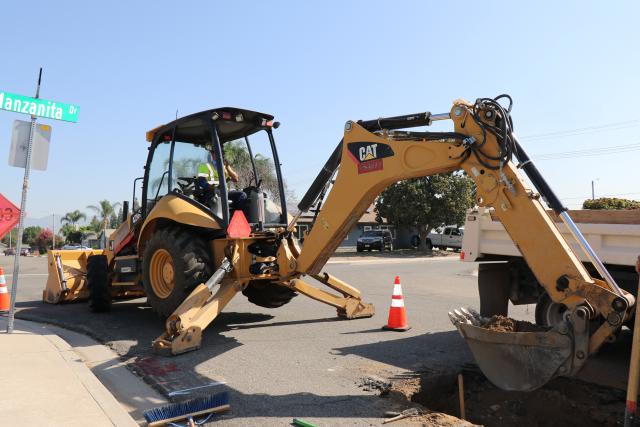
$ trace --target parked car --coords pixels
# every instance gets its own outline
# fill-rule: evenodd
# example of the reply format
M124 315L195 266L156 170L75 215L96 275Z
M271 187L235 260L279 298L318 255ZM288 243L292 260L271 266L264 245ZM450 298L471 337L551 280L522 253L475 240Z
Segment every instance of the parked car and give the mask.
M15 248L8 248L4 250L4 255L7 256L11 256L15 255Z
M86 246L80 245L67 244L69 245L65 245L60 249L65 250L90 250L92 249Z
M464 233L464 227L450 226L446 226L436 230L436 232L429 233L427 240L427 246L433 248L438 248L442 249L451 248L457 250L461 250Z
M364 250L370 251L374 249L382 251L386 250L393 251L393 238L389 230L370 230L364 232L357 240L357 247L356 245L357 252L361 252Z
M32 253L31 252L30 248L21 248L20 255L23 256L28 256Z

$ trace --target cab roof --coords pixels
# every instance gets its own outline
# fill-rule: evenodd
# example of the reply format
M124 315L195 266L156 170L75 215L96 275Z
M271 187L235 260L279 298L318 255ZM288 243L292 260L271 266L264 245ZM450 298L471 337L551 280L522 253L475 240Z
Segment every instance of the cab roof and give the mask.
M268 114L232 107L223 107L203 111L179 118L173 121L155 128L146 133L146 140L151 143L157 134L173 135L173 129L176 128L175 139L178 141L203 144L211 141L209 128L206 124L206 120L214 120L217 126L218 136L221 143L223 143L247 136L264 129L272 127L274 116Z

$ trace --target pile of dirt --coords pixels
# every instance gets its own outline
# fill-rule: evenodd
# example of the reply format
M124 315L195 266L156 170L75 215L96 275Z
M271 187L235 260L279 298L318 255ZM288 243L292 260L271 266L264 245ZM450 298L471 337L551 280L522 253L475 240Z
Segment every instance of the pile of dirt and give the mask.
M403 396L408 400L419 391L421 387L421 378L417 377L413 378L410 378L399 381L393 381L391 384L390 390L399 394Z
M551 329L549 327L541 326L525 321L517 320L500 315L495 315L480 327L490 330L500 332L545 332Z
M574 426L578 427L603 426L616 426L623 419L625 395L623 391L600 386L573 379L557 378L538 390L530 392L509 392L501 390L494 386L478 371L469 369L462 372L464 378L466 419L471 423L487 426L523 427L544 426ZM399 392L394 396L405 396L409 404L420 404L429 410L426 415L411 418L411 424L431 426L440 425L464 425L455 417L460 416L457 383L457 373L426 373L414 378L394 381L390 390Z

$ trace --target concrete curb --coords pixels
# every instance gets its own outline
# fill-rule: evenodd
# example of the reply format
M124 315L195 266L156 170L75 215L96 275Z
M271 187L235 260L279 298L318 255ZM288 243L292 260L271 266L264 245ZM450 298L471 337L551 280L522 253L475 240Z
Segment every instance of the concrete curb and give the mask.
M43 336L48 341L56 348L67 365L77 378L91 397L101 409L112 424L118 427L132 427L138 425L125 409L102 383L98 379L85 363L85 360L76 352L72 346L59 336L49 326L16 319L16 330L22 330ZM43 334L43 329L50 333L48 334Z
M141 425L147 425L142 414L147 410L170 403L164 397L130 370L115 351L84 334L48 324L44 326L72 346L74 351L83 359L84 363L98 379L111 393L137 423Z

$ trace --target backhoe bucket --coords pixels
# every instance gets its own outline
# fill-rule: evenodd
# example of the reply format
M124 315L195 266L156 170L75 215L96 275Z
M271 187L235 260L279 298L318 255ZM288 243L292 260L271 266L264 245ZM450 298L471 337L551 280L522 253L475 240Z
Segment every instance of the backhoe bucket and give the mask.
M571 361L573 344L570 337L555 330L551 330L544 332L507 332L491 330L481 327L478 318L472 319L465 315L460 316L462 311L470 313L463 309L450 314L450 318L468 344L480 369L491 382L501 389L509 391L530 391L539 388L556 376L567 373Z
M48 252L48 277L45 290L43 292L43 301L49 303L54 304L88 299L88 294L86 283L86 276L87 258L92 255L99 255L103 253L103 250L54 250Z

